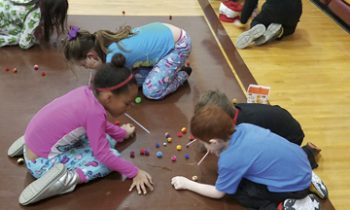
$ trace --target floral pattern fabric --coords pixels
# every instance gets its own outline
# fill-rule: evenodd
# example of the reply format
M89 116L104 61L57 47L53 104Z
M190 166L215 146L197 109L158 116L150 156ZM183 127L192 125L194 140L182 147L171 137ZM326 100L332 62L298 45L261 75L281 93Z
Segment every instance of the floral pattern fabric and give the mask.
M27 5L29 6L22 5L18 5L15 3L27 3L29 0L0 0L0 47L12 45L19 45L22 49L27 49L34 45L36 41L34 34L35 30L39 25L41 17L40 8L33 9L35 5Z

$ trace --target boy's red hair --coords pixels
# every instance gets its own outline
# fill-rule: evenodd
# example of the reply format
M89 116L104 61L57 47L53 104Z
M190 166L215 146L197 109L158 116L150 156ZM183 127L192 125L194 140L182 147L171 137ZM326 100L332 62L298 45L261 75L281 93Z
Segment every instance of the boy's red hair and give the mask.
M194 137L207 142L211 139L217 139L228 140L232 134L234 130L234 126L232 122L232 118L222 109L217 106L211 105L209 106L205 106L196 111L195 115L191 118L191 131Z

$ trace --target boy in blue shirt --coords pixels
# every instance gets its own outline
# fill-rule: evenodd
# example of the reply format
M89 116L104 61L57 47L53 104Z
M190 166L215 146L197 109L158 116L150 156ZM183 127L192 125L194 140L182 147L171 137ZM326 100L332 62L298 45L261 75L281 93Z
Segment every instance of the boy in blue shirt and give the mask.
M301 146L305 135L299 122L285 109L277 105L246 103L238 103L232 104L225 94L217 90L209 90L202 94L195 107L195 112L206 105L215 105L221 108L233 119L235 124L248 123L263 127L295 144ZM309 142L302 147L302 148L307 155L312 169L319 167L316 160L321 150L320 148Z
M309 191L311 181L314 176L306 155L298 145L291 143L282 137L277 135L266 129L250 124L243 123L237 126L232 123L232 119L224 110L217 106L205 106L195 112L191 120L191 130L193 135L202 141L213 151L217 151L220 155L218 163L218 176L215 186L197 183L190 180L184 177L173 177L172 182L176 190L185 189L190 190L202 195L213 198L221 198L226 194L230 195L241 204L246 207L256 209L285 209L289 207L306 210L309 209L316 210L320 209L320 204L316 196Z

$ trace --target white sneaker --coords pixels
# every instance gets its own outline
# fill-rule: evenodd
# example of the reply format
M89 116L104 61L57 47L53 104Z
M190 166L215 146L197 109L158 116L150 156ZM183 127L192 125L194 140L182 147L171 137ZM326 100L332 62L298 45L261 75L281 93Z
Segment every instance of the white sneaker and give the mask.
M22 136L19 138L14 142L12 144L9 148L7 153L9 157L14 157L18 156L23 155L23 151L24 143L25 143L24 136Z
M57 195L64 194L73 191L78 183L79 180L78 175L75 171L71 171L67 170L63 164L57 164L41 177L26 187L22 192L19 198L19 203L22 205L26 205L34 203L43 199Z
M306 198L300 199L286 199L283 203L282 210L321 210L321 205L317 197L313 194L310 194L305 197Z
M254 43L254 39L255 40L260 37L265 33L266 29L266 27L262 24L258 24L256 25L247 31L244 32L237 38L236 47L241 49L245 48Z
M219 10L219 14L223 14L224 15L228 18L234 18L240 15L241 14L242 6L238 3L237 2L225 1L226 2L221 2L220 5Z
M257 45L262 45L279 37L279 35L280 37L282 32L283 34L283 28L281 24L273 23L271 23L266 30L263 35L254 41L254 44Z
M322 199L326 199L328 196L328 190L326 186L318 175L312 171L312 178L311 182L310 191L314 193L319 197Z

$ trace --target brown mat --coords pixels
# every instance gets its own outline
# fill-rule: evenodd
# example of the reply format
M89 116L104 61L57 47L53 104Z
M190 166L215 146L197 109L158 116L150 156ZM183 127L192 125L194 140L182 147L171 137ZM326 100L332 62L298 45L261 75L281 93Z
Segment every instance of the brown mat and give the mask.
M219 201L202 197L190 192L179 192L174 190L170 183L171 176L182 175L190 178L194 175L198 175L201 181L214 180L216 174L203 170L203 175L195 164L203 156L198 150L199 144L195 144L191 147L178 152L175 148L177 144L185 145L188 141L188 136L181 138L175 138L173 143L159 149L165 154L162 159L155 158L156 149L155 144L164 142L164 132L170 132L174 137L180 128L187 125L193 111L193 107L201 92L208 89L219 89L225 92L230 97L235 97L240 101L244 101L244 97L221 53L203 17L173 17L171 21L166 17L109 17L71 16L70 23L92 31L99 29L111 29L127 23L133 26L137 26L154 21L170 22L184 28L191 34L193 41L193 50L190 61L194 71L188 83L174 94L161 101L149 101L144 99L142 104L136 106L128 113L151 131L151 136L137 126L137 136L123 152L128 160L130 150L135 150L137 154L133 162L141 168L151 173L155 183L155 191L146 196L138 196L136 192L129 193L130 180L123 182L118 174L114 173L107 177L86 185L79 186L75 192L47 200L26 208L41 209L152 209L219 209L236 208L237 204L229 200ZM8 158L6 154L7 149L12 142L22 134L32 116L44 105L56 97L61 95L74 88L87 82L89 72L75 68L75 74L69 70L61 53L54 47L47 49L39 47L26 51L22 51L17 48L0 48L0 69L17 67L18 74L0 71L0 92L2 100L0 116L1 146L2 150L0 159L3 167L0 168L1 186L0 209L22 209L17 200L20 193L33 179L23 166L17 165L16 160ZM138 152L141 147L149 148L152 154L148 157L139 156ZM176 163L172 163L169 157L174 154L178 156ZM39 73L33 70L33 64L37 64L41 67ZM190 154L189 161L184 158L185 152ZM128 122L127 118L121 117L122 122ZM46 77L41 76L42 71L47 73ZM204 167L210 161L202 163Z
M61 52L55 48L36 47L27 51L22 51L17 48L0 48L0 69L17 67L17 74L1 70L0 77L1 110L0 115L1 155L0 160L2 164L0 171L1 182L0 209L91 209L222 209L243 209L230 199L218 200L208 199L187 191L175 191L170 184L171 177L178 175L189 177L197 175L200 181L213 184L216 175L214 158L206 160L199 169L196 164L203 154L200 150L199 144L194 143L191 147L178 152L175 148L177 144L187 144L188 136L180 138L175 137L180 128L187 125L193 111L193 106L202 91L209 89L219 89L232 98L234 97L243 102L245 98L216 43L203 17L173 17L171 21L166 17L113 17L71 16L69 23L93 31L99 29L112 29L125 23L136 26L155 21L170 22L187 30L193 39L193 50L190 60L193 71L188 83L174 94L161 101L151 101L144 99L142 103L130 110L129 114L151 131L151 136L137 126L137 137L120 147L126 159L130 159L128 154L132 149L137 153L136 158L132 160L137 166L151 173L155 183L155 191L146 196L138 196L135 192L129 193L130 179L123 182L118 174L114 173L104 178L85 185L79 186L73 193L49 199L29 207L21 207L17 201L20 193L33 179L24 167L17 164L15 159L8 158L6 154L7 149L12 142L22 134L32 116L46 103L74 88L87 83L89 72L76 68L69 70ZM170 132L174 138L174 142L166 147L155 149L155 144L164 142L164 132ZM138 152L141 147L147 148L152 152L149 157L140 156ZM156 159L155 154L158 150L163 151L164 155L163 159ZM172 163L169 157L174 154L178 157L177 163ZM41 67L39 73L33 70L33 64L37 64ZM190 160L183 159L185 152L190 154ZM131 122L126 117L122 116L121 122ZM42 71L48 74L44 77L40 76Z

